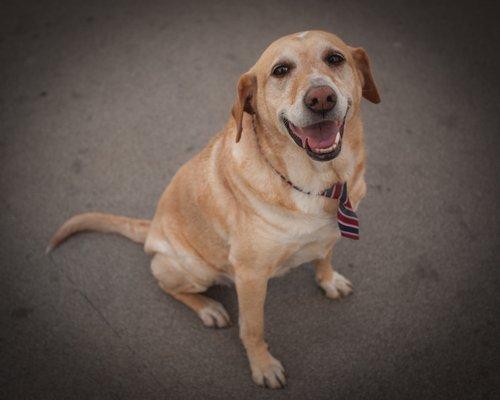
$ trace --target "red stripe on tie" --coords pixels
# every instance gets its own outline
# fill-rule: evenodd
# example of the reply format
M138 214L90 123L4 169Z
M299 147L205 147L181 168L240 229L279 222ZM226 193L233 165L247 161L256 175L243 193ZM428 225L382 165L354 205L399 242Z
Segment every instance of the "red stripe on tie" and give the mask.
M337 183L335 186L333 193L333 199L338 199L340 195L340 190L341 192L342 185L341 183Z
M359 240L359 235L354 233L346 232L341 231L341 235L344 237L349 238L355 240Z
M346 207L347 208L351 211L353 211L350 201L350 200L348 197L347 200L344 204Z
M337 217L340 222L350 225L354 227L359 227L359 223L357 219L350 217L346 216L339 211Z

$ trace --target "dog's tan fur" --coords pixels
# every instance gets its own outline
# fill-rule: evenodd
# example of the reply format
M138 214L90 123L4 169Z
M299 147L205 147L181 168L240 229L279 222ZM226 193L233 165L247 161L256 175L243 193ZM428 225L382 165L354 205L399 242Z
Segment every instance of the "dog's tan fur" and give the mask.
M268 279L306 262L312 262L315 267L317 281L329 297L338 298L351 292L350 282L332 269L330 261L333 246L340 236L335 220L337 202L320 196L308 195L291 188L273 169L271 165L304 190L318 192L339 181L348 183L350 199L355 209L367 191L364 179L365 156L360 108L362 96L373 102L380 102L365 51L348 46L336 36L324 32L312 31L284 37L271 44L254 66L240 78L232 116L222 131L196 156L179 169L161 197L152 222L96 213L78 215L66 222L55 235L50 244L51 249L74 232L87 229L119 233L139 242L145 242L145 250L152 255L152 271L163 290L195 311L206 325L222 327L229 323L229 317L222 305L200 293L213 284L229 280L234 281L238 295L240 336L247 352L254 382L274 389L285 384L284 368L269 352L264 337L264 305ZM314 161L291 140L278 118L278 104L295 104L310 84L313 75L328 78L353 102L347 115L341 153L336 159L325 162ZM279 57L292 57L295 64L293 74L279 81L269 73ZM322 60L322 52L326 48L336 49L346 57L345 65L335 71Z

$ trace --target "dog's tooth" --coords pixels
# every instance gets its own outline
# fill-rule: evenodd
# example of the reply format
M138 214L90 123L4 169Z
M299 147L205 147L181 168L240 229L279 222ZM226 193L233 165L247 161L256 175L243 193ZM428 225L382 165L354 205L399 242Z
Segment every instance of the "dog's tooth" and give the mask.
M317 148L313 149L314 152L322 154L322 153L326 153L330 152L336 148L336 144L335 143L330 146L331 147L325 148Z
M335 146L337 145L340 140L340 130L339 133L338 131L335 139Z

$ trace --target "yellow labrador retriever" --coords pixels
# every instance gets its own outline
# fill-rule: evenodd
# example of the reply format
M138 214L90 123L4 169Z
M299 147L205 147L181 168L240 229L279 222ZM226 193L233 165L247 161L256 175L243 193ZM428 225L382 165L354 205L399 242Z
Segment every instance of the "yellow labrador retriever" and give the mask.
M201 294L211 285L229 280L235 283L238 296L240 335L248 356L253 380L259 385L276 388L285 386L285 374L282 364L270 354L264 338L264 305L268 280L304 263L312 262L315 268L317 282L330 298L337 299L352 292L351 283L331 267L332 247L341 236L357 239L358 225L355 210L367 191L364 178L365 158L360 104L362 96L375 104L381 101L372 76L368 56L363 49L350 47L335 35L318 30L284 36L270 45L252 68L239 79L232 116L224 127L199 154L182 166L163 193L152 221L95 213L76 215L63 224L51 240L48 252L71 234L84 230L118 233L144 245L145 251L152 255L151 269L163 290L196 312L207 327L225 327L229 322L229 315L221 304Z

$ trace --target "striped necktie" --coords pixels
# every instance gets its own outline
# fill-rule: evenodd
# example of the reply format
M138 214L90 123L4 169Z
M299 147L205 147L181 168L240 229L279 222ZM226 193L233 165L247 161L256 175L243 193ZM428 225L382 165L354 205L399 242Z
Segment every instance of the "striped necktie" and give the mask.
M359 221L358 217L352 208L349 198L348 199L347 183L338 182L330 188L320 193L320 195L334 199L338 199L337 223L342 236L350 239L359 240Z

